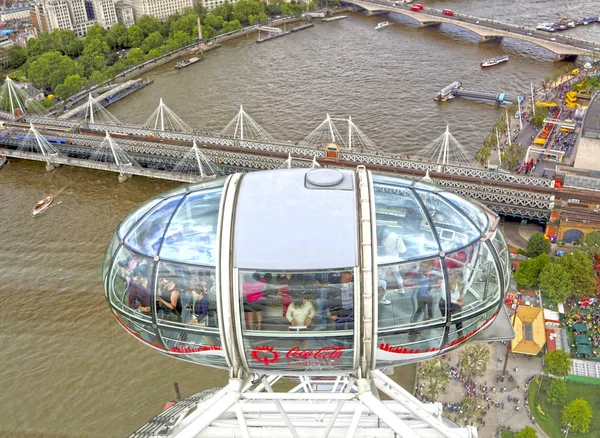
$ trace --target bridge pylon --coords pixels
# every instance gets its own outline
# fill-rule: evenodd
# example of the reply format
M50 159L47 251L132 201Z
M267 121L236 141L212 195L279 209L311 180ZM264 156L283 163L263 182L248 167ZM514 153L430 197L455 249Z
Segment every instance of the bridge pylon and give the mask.
M64 157L54 145L52 144L42 135L38 131L32 123L30 123L30 129L18 147L18 151L25 152L31 152L40 154L44 156L44 161L46 161L46 170L49 171L53 170L60 165L57 158Z
M195 140L192 147L177 164L173 169L172 173L183 173L185 174L199 176L201 180L213 178L217 176L218 170L212 160L202 153L198 147Z
M48 110L42 106L39 102L34 99L23 89L16 85L14 81L9 77L7 76L4 83L0 88L0 109L10 113L17 118L26 113L41 115L48 113Z
M231 120L221 132L221 134L229 136L242 141L247 140L253 141L252 140L264 142L275 142L274 138L254 120L245 112L242 105L240 105L240 109L236 116Z
M111 168L110 170L117 171L119 172L119 181L123 182L132 177L132 168L141 169L141 165L118 145L106 130L106 136L90 156L90 161L100 162Z
M88 123L95 124L97 123L102 124L119 126L124 124L120 121L92 96L92 93L88 93L88 98L85 104L78 107L76 110L65 113L64 118L75 120L79 120L86 124Z
M378 147L364 134L352 120L351 115L347 118L333 118L327 113L324 121L299 143L305 147L323 147L330 142L334 142L343 149L349 151L353 151L371 153L376 153L380 151ZM340 127L344 126L341 133L335 123L335 121L344 123Z
M467 151L452 135L449 130L448 124L444 133L430 143L414 156L416 159L438 164L438 168L441 172L444 166L453 165L473 167L480 167L476 162L473 154Z
M188 125L168 107L164 103L162 97L161 97L157 108L143 125L157 131L174 131L191 133L194 130Z

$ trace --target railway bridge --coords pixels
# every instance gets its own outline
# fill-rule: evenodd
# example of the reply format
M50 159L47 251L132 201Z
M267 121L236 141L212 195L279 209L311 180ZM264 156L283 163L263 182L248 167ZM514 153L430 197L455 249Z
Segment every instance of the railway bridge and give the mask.
M544 221L549 219L558 196L583 199L581 193L574 194L569 190L557 191L551 179L497 172L481 168L431 162L350 150L332 151L326 147L312 147L283 143L234 138L212 133L166 131L125 125L83 124L76 121L29 115L24 115L25 122L7 121L8 128L0 133L0 155L44 162L49 170L59 165L70 165L117 172L122 182L133 175L138 175L192 183L214 178L217 174L286 167L354 167L362 165L371 170L393 174L399 174L414 179L428 177L435 183L462 195L478 200L500 214ZM587 196L600 203L600 194L590 192ZM4 113L5 118L10 119L10 114Z
M502 22L452 12L453 15L446 15L440 10L426 7L417 12L411 9L411 5L403 3L395 3L383 0L345 0L345 3L354 5L372 14L386 12L401 14L416 21L422 26L438 26L442 24L449 24L463 28L478 35L481 42L498 41L508 37L537 45L553 53L557 61L574 59L578 56L591 56L600 51L600 45L582 40L561 35L550 34L546 32Z

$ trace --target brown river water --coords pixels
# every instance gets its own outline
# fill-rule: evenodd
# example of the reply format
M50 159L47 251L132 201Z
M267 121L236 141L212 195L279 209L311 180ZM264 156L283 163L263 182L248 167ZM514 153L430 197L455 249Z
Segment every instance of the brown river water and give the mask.
M0 279L3 285L0 295L0 406L2 410L0 436L53 437L124 437L162 410L163 404L174 396L173 383L178 381L184 396L225 383L226 373L169 359L139 343L117 325L110 313L102 291L101 270L104 250L116 226L140 203L178 184L135 177L119 185L116 174L64 167L47 174L42 164L14 160L0 171ZM234 40L208 54L202 62L177 72L170 63L147 74L155 82L108 109L123 122L144 123L163 96L166 104L194 128L219 132L234 116L241 105L267 131L277 139L300 141L323 121L327 112L336 117L349 116L374 143L390 153L413 154L439 136L449 123L452 134L470 151L477 149L500 111L493 105L459 99L443 105L432 102L436 91L458 79L467 89L522 94L555 69L551 54L534 46L511 40L498 44L478 44L476 36L457 28L421 29L400 16L368 17L354 12L349 19L328 23L260 45L251 37ZM564 16L579 18L597 13L594 0L559 2L552 0L460 0L423 3L429 6L531 26L542 21L555 21ZM53 206L39 217L31 218L31 207L46 194L58 194ZM600 23L570 30L570 35L600 42ZM481 60L507 53L510 62L482 72ZM377 21L392 20L393 25L381 31L374 31Z

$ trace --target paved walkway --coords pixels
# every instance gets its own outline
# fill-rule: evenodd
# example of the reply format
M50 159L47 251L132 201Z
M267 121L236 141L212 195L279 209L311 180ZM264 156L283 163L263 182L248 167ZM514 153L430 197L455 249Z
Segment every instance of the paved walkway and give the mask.
M540 225L532 223L522 225L517 222L504 222L502 226L502 230L509 245L526 250L529 238L535 233L540 231Z
M504 378L504 382L495 380L502 374L506 352L506 345L499 343L486 344L490 350L490 360L485 375L474 380L479 385L485 385L489 388L488 393L490 397L490 408L484 418L485 426L478 427L478 435L483 438L494 437L499 427L509 428L513 431L518 431L527 426L536 427L540 437L546 437L545 433L533 424L528 416L528 412L525 406L525 392L522 387L530 378L541 374L542 368L541 359L515 354L509 355L506 374ZM444 403L460 403L465 397L465 389L462 383L455 379L451 379L449 386L445 393L441 395L440 401ZM458 361L460 348L446 355L450 365L454 367ZM518 405L508 401L508 395L521 401ZM495 403L504 402L504 407L496 408ZM479 398L478 400L481 405L486 406L487 402ZM509 382L509 376L513 377L513 381ZM492 386L496 388L495 392L491 390ZM515 406L519 406L519 411L515 410ZM506 390L502 391L503 386ZM479 394L483 393L478 390Z

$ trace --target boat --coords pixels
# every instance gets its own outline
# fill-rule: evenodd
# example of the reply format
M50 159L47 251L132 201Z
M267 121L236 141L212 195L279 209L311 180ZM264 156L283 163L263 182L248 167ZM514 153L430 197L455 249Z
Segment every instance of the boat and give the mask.
M32 216L36 216L44 211L49 207L53 200L53 195L48 195L50 196L47 196L41 200L33 207L32 212Z
M180 61L175 64L175 68L177 69L181 69L193 64L202 60L202 56L193 57L192 58Z
M509 57L506 55L498 57L492 58L481 63L481 67L484 68L491 67L508 61Z
M388 27L390 23L387 21L383 21L385 22L381 22L376 25L375 30L384 29L382 28Z

